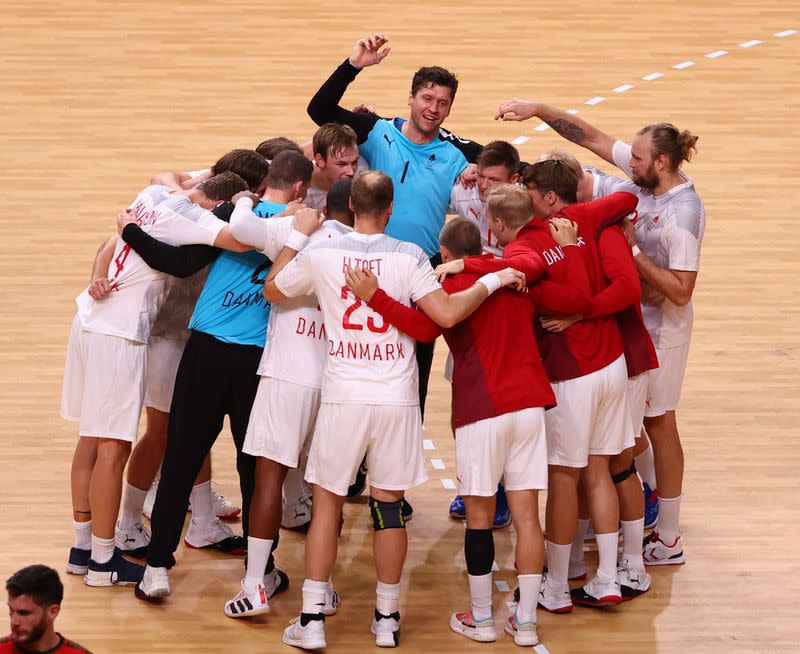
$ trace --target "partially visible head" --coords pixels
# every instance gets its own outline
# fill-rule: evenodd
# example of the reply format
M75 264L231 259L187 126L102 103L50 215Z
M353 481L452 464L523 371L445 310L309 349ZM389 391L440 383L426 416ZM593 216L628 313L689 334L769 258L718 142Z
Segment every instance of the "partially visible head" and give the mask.
M244 179L248 186L248 190L259 195L263 193L269 165L265 158L254 150L242 149L235 149L220 157L211 169L213 174L217 174L232 171Z
M327 123L319 128L315 133L312 139L312 144L314 155L314 160L317 168L331 184L338 179L351 178L355 175L359 155L355 131L350 126L337 123Z
M325 214L327 219L332 219L352 227L354 223L354 214L350 206L350 202L352 179L348 178L336 180L327 193Z
M470 256L476 256L482 253L481 235L477 224L473 221L459 217L453 219L446 223L440 234L439 239L443 262L445 262Z
M532 164L523 169L520 181L527 189L533 203L533 211L535 216L542 218L548 218L566 205L575 204L577 200L577 190L579 179L578 173L563 161L550 159Z
M313 170L313 164L300 152L290 149L278 153L272 161L267 178L267 189L273 189L281 191L287 196L288 201L305 199Z
M511 144L505 141L492 141L484 147L477 159L478 172L477 177L477 186L480 200L486 202L486 193L492 188L502 183L516 183L519 177L520 158L517 149Z
M192 200L201 206L206 209L212 210L221 203L230 201L233 196L239 192L249 190L248 184L242 177L231 171L227 171L216 175L201 183L193 190Z
M22 648L39 640L49 632L53 632L53 623L60 610L60 606L63 599L63 586L56 571L44 565L36 564L24 568L13 574L6 582L10 619L11 637L14 643Z
M296 142L286 137L276 137L265 140L256 147L256 151L264 157L271 163L280 152L288 150L292 150L302 154L302 150Z
M391 178L382 172L370 170L361 173L355 177L351 185L350 200L350 206L357 219L366 218L381 220L387 222L392 210L394 189Z
M458 81L455 75L444 68L437 66L419 68L413 78L408 103L411 110L410 119L420 133L431 136L435 135L450 112L458 87Z
M564 150L556 149L541 154L538 161L554 160L562 162L574 171L578 175L579 183L576 195L577 202L587 202L592 200L593 196L593 181L592 174L585 171L576 157Z
M514 239L518 230L533 218L533 206L531 198L528 192L516 184L500 184L487 193L486 205L489 228L496 238L499 244L504 247Z
M667 123L658 123L643 127L632 140L631 177L632 181L639 186L650 189L655 188L663 177L677 172L683 161L689 162L696 151L696 144L699 137L687 130L679 131L674 125Z

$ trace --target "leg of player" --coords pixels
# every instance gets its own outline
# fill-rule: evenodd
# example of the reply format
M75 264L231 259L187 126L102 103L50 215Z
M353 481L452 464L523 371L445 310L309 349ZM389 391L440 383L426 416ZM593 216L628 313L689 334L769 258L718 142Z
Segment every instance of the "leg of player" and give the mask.
M453 613L450 618L450 626L453 631L478 642L493 642L497 639L492 608L492 568L495 553L492 529L492 521L495 511L494 496L463 495L463 499L466 511L466 528L464 546L471 600L470 610Z
M633 454L637 471L642 483L643 496L645 504L645 530L654 527L658 516L658 497L657 482L653 449L646 431L642 428L639 435L636 439Z
M79 437L73 458L71 470L71 487L73 511L73 524L75 532L75 540L70 552L66 571L71 574L86 575L91 552L92 538L92 516L89 498L89 490L97 456L97 447L98 439L91 437Z
M586 579L586 572L584 550L584 545L587 530L590 520L589 503L586 490L586 486L583 473L578 485L579 513L575 536L571 548L568 573L568 577L569 581L578 580Z

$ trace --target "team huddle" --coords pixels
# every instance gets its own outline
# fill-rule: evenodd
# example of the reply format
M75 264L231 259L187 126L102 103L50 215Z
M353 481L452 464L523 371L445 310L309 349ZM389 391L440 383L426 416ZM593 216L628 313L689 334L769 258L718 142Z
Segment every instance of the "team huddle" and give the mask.
M382 118L369 108L343 109L339 101L362 69L380 63L390 50L381 33L361 39L309 102L308 115L320 126L308 145L280 137L223 155L207 170L158 174L117 217L117 232L98 251L89 287L78 296L67 352L60 414L80 424L71 477L75 539L66 569L90 586L133 585L136 596L146 600L171 595L169 575L189 507L192 515L184 544L245 556L245 575L223 610L231 619L262 615L290 580L276 565L280 528L307 529L302 607L283 634L283 643L306 649L325 648L325 621L340 605L333 579L345 501L368 488L377 583L371 630L377 646L399 645L401 579L407 548L406 523L413 513L404 493L427 480L421 426L436 337L443 336L448 347L458 491L449 513L466 521L464 547L471 605L450 615L451 630L475 641L497 640L492 604L493 529L514 523L518 589L503 630L520 646L538 645L536 608L556 613L633 601L651 587L647 566L682 564L685 560L679 520L684 459L675 418L692 332L692 303L705 221L703 204L680 166L694 154L697 137L666 123L645 126L628 144L555 107L514 98L499 107L495 119L517 121L537 117L569 141L587 149L624 173L621 177L585 166L567 151L552 151L530 164L505 140L481 145L443 129L459 86L454 74L438 66L421 68L412 79L409 118ZM236 449L242 509L212 491L210 453L227 414ZM583 547L590 521L600 560L594 577L572 590L568 581L587 578ZM547 490L545 529L539 521L539 490ZM241 513L243 537L224 522ZM138 439L141 408L146 407L147 431Z

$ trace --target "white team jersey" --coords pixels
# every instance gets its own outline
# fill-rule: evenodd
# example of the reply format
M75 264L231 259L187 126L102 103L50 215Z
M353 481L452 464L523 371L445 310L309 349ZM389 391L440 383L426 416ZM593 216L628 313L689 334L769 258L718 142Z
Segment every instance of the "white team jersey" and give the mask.
M316 210L323 214L326 208L327 192L312 185L309 188L304 203L307 206ZM369 167L366 161L363 157L359 156L355 174L358 175L359 173L369 169Z
M83 329L146 343L153 323L163 302L166 274L151 269L133 249L119 238L107 276L113 290L102 300L94 301L85 289L77 298L78 314ZM182 195L170 195L171 187L151 185L139 193L129 209L145 232L157 239L172 245L203 244L212 245L226 224L211 213Z
M440 288L427 257L418 246L380 234L368 235L352 232L333 239L321 241L303 251L275 277L275 283L280 291L290 297L316 293L323 314L327 338L327 357L322 386L322 402L342 404L405 405L411 406L419 404L417 366L415 356L415 341L399 331L349 292L344 281L345 267L368 269L379 278L381 288L390 296L408 306Z
M456 212L460 217L471 220L479 225L483 253L501 257L503 249L489 229L485 203L480 200L477 186L470 188L464 188L458 181L453 187L450 198L450 209Z
M626 191L636 194L639 200L633 219L635 225L637 244L643 252L661 268L683 271L699 271L700 251L706 221L704 207L690 179L682 174L685 182L656 197L650 190L639 187L631 181L593 171L595 178L594 197L601 197L617 191ZM664 298L660 301L641 301L644 321L655 346L660 349L676 347L689 342L691 336L693 320L692 301L681 307ZM612 155L617 166L630 175L631 147L620 141L616 141L612 149Z
M327 336L322 314L315 295L303 295L272 305L269 315L265 348L258 369L258 374L320 389L328 349ZM266 220L269 229L266 245L262 252L274 262L293 228L293 215ZM332 239L352 231L350 227L333 220L327 220L311 237L307 248L320 242Z

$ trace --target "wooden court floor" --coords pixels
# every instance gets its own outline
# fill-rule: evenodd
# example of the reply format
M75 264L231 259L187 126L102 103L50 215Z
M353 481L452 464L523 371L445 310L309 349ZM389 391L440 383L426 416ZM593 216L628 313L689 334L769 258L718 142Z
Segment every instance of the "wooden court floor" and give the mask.
M365 71L346 95L346 103L371 102L382 115L405 115L410 76L418 66L436 63L457 71L462 84L447 127L479 142L529 136L520 149L524 159L564 143L551 131L534 131L537 123L503 124L491 120L498 103L516 94L572 109L612 134L627 139L644 123L668 120L699 133L699 157L686 168L706 205L708 220L695 303L695 329L679 418L687 458L684 510L687 564L679 568L653 570L653 589L645 598L614 610L539 616L541 639L550 652L800 652L798 621L798 441L800 330L800 266L796 243L797 154L800 149L800 35L772 36L800 26L800 3L710 2L643 3L573 0L558 2L318 3L113 2L7 2L0 23L2 237L0 241L0 363L0 577L26 564L41 561L62 569L71 540L68 472L77 429L57 416L65 344L77 294L85 286L96 247L114 229L114 216L157 171L201 168L232 147L252 147L265 138L282 134L304 140L314 129L304 105L361 34L381 30L390 36L393 52L378 68ZM170 598L160 606L138 602L130 589L87 589L77 578L65 578L66 597L57 628L98 653L281 651L280 631L299 608L303 538L286 532L278 559L293 581L268 618L237 622L224 617L221 606L238 589L241 561L180 549ZM468 602L462 548L463 526L446 517L451 493L440 480L454 478L454 453L448 425L449 390L441 375L444 353L438 348L425 431L446 469L429 468L430 481L408 494L416 509L404 579L402 648L406 651L515 651L509 638L484 646L466 642L448 631L448 615ZM374 596L370 524L364 504L349 504L335 580L344 603L327 625L330 651L370 651L374 642L368 631ZM231 440L225 431L215 449L215 484L226 495L236 496ZM513 533L496 533L498 579L513 587ZM508 593L495 593L495 616L504 620ZM612 90L627 82L635 87L622 94ZM595 158L574 150L588 164Z

